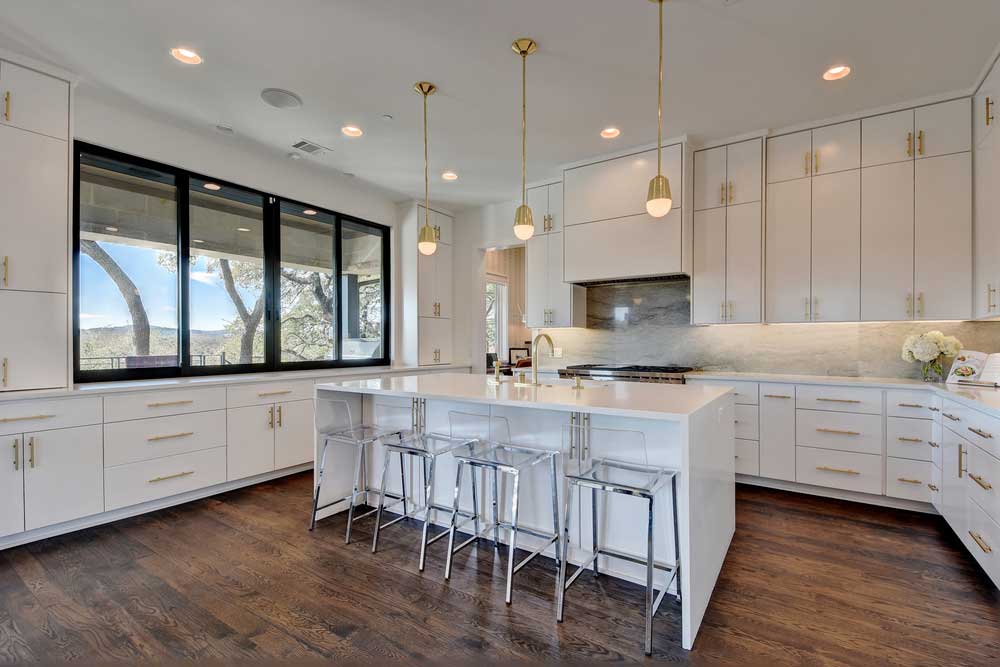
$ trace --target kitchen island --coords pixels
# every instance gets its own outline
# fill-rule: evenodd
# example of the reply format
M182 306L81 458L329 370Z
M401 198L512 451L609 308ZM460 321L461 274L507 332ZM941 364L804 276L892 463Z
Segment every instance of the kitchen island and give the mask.
M604 438L601 444L594 443L594 454L614 458L616 434L620 434L621 458L643 457L648 464L679 469L677 512L679 533L682 605L682 645L691 649L735 530L734 407L733 391L726 387L632 383L586 383L577 388L571 380L551 380L533 386L508 379L500 383L485 375L447 373L423 376L402 376L317 384L316 421L318 434L344 425L341 408L346 401L356 422L450 434L455 423L481 423L481 438L508 439L514 444L561 451L562 466L579 457L581 448L569 449L571 423L585 425ZM643 503L631 497L609 497L599 513L602 545L643 558L646 551L646 513ZM551 529L551 508L546 478L540 473L522 483L521 525L538 530ZM353 470L353 450L345 448L329 452L321 504L350 493ZM590 549L591 504L585 494L573 508L574 521L570 528L570 562L583 562ZM663 493L656 506L655 545L658 561L673 555L670 496ZM442 460L436 479L434 501L450 507L453 497L454 461ZM644 584L644 568L639 565L601 558L602 573ZM408 466L403 472L409 497L416 503L420 492L418 472ZM376 487L382 457L377 447L370 454L367 476L369 487ZM394 492L400 492L403 480L393 472ZM518 547L535 548L527 535ZM449 518L443 514L434 520L444 526ZM636 592L636 607L641 610L642 593ZM323 441L317 437L317 457Z

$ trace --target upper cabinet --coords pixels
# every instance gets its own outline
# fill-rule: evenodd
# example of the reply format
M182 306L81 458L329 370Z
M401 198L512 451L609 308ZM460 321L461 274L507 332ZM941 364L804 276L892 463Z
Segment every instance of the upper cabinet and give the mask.
M694 154L694 210L698 211L712 208L744 204L761 200L761 180L762 160L760 139L751 140L696 152Z
M532 188L527 190L527 197L528 205L532 210L535 229L535 235L561 232L563 228L563 186L561 182Z
M563 204L563 183L555 183L534 188L528 190L528 202L533 212L536 234L526 242L525 283L525 323L530 328L555 327L586 327L586 293L584 288L564 282L564 240L562 216Z
M974 270L973 287L974 317L980 319L990 319L1000 317L1000 305L998 301L998 286L1000 282L1000 196L997 186L997 179L1000 175L1000 138L994 130L1000 115L996 114L996 102L1000 97L1000 66L995 65L974 97L972 114L974 142L974 226L973 253Z
M400 276L402 304L401 353L404 363L412 365L436 365L450 363L452 358L453 276L453 218L445 212L431 209L428 221L423 204L410 204L403 207L399 236L401 263ZM434 229L438 243L433 255L423 255L417 251L418 234L425 221Z
M852 121L770 138L767 143L767 183L775 183L853 169L860 167L860 121Z
M39 134L66 141L69 137L69 83L7 61L0 61L0 87L2 110L0 114L0 123Z

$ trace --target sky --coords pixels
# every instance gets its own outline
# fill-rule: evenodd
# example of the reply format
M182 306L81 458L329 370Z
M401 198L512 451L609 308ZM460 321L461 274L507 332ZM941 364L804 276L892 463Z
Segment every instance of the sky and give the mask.
M177 328L177 275L156 263L158 251L129 245L100 242L101 247L113 257L139 289L151 326ZM80 264L80 327L84 329L112 326L129 326L131 320L126 304L115 284L100 266L89 257L81 253ZM199 258L191 267L191 329L212 331L224 328L225 324L237 317L235 308L218 276L209 273L204 258ZM249 308L256 298L249 291L241 289L241 293Z

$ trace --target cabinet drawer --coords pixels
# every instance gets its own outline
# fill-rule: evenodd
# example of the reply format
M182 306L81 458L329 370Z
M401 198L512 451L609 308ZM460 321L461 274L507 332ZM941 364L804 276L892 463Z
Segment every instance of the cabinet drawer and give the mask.
M887 415L891 417L905 417L923 419L931 419L935 413L931 409L933 405L933 395L926 392L889 390L886 394L886 401Z
M110 467L222 446L226 446L226 410L112 423L104 425L104 466Z
M759 440L759 424L758 407L755 405L735 405L735 437L740 439L755 440Z
M232 408L299 400L313 399L314 383L310 381L296 380L297 381L273 382L230 386L227 390L228 407Z
M821 410L839 412L871 414L882 414L882 391L878 389L873 389L849 387L798 385L796 389L796 407L802 409Z
M758 476L759 474L759 443L756 441L737 438L735 441L735 472L740 474Z
M1000 461L977 446L968 446L966 465L968 481L968 495L996 521L1000 521L1000 465Z
M226 391L224 387L207 387L203 388L118 394L105 397L105 422L114 422L224 409L226 405Z
M929 485L932 481L933 465L928 461L918 461L889 457L886 461L886 496L930 503L932 499Z
M940 419L941 423L947 428L965 437L967 433L965 423L963 416L964 408L959 404L949 400L944 399L941 406Z
M928 443L932 442L933 422L929 420L897 417L888 417L886 421L887 447L887 455L891 457L928 461L932 461L932 446Z
M968 503L968 529L966 534L960 536L975 558L995 583L1000 581L1000 526L992 519L975 503Z
M40 401L0 402L0 435L67 428L97 424L102 423L102 399L98 397L58 399Z
M863 454L797 446L796 451L796 482L873 494L882 494L882 455Z
M1000 420L986 414L970 408L964 408L962 415L964 430L961 435L994 456L1000 457Z
M732 387L734 391L734 399L736 404L741 405L759 405L760 384L755 382L722 380L704 380L694 377L687 381L693 384L709 384L717 386L721 386Z
M937 511L942 514L943 503L942 505L942 490L943 486L942 471L938 466L931 465L931 482L928 487L930 492L930 501Z
M877 415L866 415L828 412L813 410L797 410L796 419L796 444L838 450L882 455L882 419Z
M105 510L109 511L226 482L226 447L217 448L113 467L105 470Z

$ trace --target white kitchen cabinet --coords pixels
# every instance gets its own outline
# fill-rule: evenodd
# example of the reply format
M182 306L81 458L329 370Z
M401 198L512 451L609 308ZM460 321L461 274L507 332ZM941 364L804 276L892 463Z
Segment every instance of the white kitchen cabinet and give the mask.
M725 206L727 201L727 177L726 172L727 150L726 145L714 148L695 152L693 157L694 171L694 212Z
M810 177L812 170L812 132L808 130L767 139L767 183L769 184Z
M525 323L530 328L538 328L547 326L549 305L548 283L550 276L548 261L549 249L549 239L547 235L537 234L525 242Z
M281 469L313 461L315 443L314 400L301 400L299 401L283 402L276 405L278 412L276 420L274 458L274 469Z
M943 432L942 452L941 513L957 535L965 541L967 530L967 480L965 470L965 456L972 445L946 427Z
M974 223L973 227L974 283L973 291L974 317L982 319L1000 316L997 289L1000 284L1000 264L997 260L1000 255L1000 193L994 184L1000 175L1000 135L991 131L985 134L973 153L974 165L973 174L974 180L973 203Z
M438 318L419 318L419 365L441 365L451 363L451 358L453 344L451 320Z
M752 139L727 146L727 185L728 195L727 202L729 206L736 206L761 200L762 164L762 139Z
M970 151L972 146L971 111L971 98L962 98L950 101L916 108L914 114L914 122L916 133L916 160Z
M726 305L726 207L720 207L695 212L693 216L692 297L692 324L711 324L724 322L727 314Z
M235 480L269 472L275 470L275 438L274 433L276 416L273 404L229 409L227 416L227 480Z
M683 270L682 234L683 212L676 208L663 218L653 218L645 213L620 219L599 221L585 224L570 225L568 216L564 234L564 280L572 283L681 274ZM567 208L570 200L567 195Z
M564 254L562 233L546 233L532 237L526 243L525 279L526 325L530 328L557 327L586 327L586 288L563 282Z
M760 385L760 402L759 406L760 438L759 454L760 476L768 478L790 481L795 481L795 385L769 384Z
M860 314L860 273L861 257L860 236L861 178L860 170L854 169L812 178L812 235L811 239L812 321L858 321Z
M543 234L562 231L563 183L555 183L532 188L527 190L527 199L528 205L532 210L536 236Z
M811 292L811 179L799 178L795 180L770 184L767 190L765 288L766 322L805 322L810 320Z
M915 153L914 114L912 108L907 110L870 117L862 120L862 168L912 160Z
M0 66L0 93L3 97L0 101L4 111L0 115L0 123L23 130L52 137L67 142L69 134L69 83L65 81L7 61L1 61ZM5 152L5 158L10 159L10 155ZM64 142L64 152L68 148Z
M818 176L848 170L860 168L861 140L861 132L860 121L851 121L817 128L812 131L813 165L812 176Z
M919 160L915 163L914 214L914 291L916 295L915 319L934 320L968 319L972 314L972 174L971 155L968 151Z
M68 288L67 267L69 227L67 223L68 171L68 151L67 142L0 124L0 149L5 157L0 162L0 290L21 290L66 293Z
M431 255L418 254L417 262L418 266L418 306L421 317L451 317L453 288L452 281L452 267L453 255L451 246L443 243L439 243L435 253Z
M436 238L439 243L453 245L453 220L450 216L431 208L428 222L435 231ZM425 219L425 207L421 204L417 204L420 225L423 226Z
M726 323L753 323L761 321L761 277L762 267L761 244L761 208L760 201L726 207Z
M0 314L4 323L0 330L0 361L4 365L0 375L0 391L7 391L64 387L68 381L67 364L68 355L67 298L65 294L0 290Z
M0 437L0 537L24 532L24 473L23 466L26 459L23 436L20 432Z
M104 479L102 427L98 424L76 428L24 433L24 447L27 454L24 470L24 495L25 529L31 530L99 513L104 511Z
M974 147L978 147L992 132L996 125L997 117L997 108L996 103L1000 96L1000 68L994 65L972 99L972 116L973 120L972 129Z
M913 162L900 162L862 169L861 234L861 319L865 321L898 320L911 319L913 311L914 239L914 166Z
M436 352L429 357L424 353L431 348L431 342L420 339L420 333L428 329L423 323L434 318L443 322L434 328L436 332L448 329L447 340L451 340L451 331L454 308L454 258L452 217L431 208L431 226L440 233L435 252L430 256L420 254L417 249L418 233L424 222L424 206L411 203L402 207L399 240L401 259L400 275L402 310L401 358L404 363L415 366L425 363L438 364L426 359L440 357L452 358L451 347L440 354ZM438 350L443 344L444 336L438 335L432 348Z

